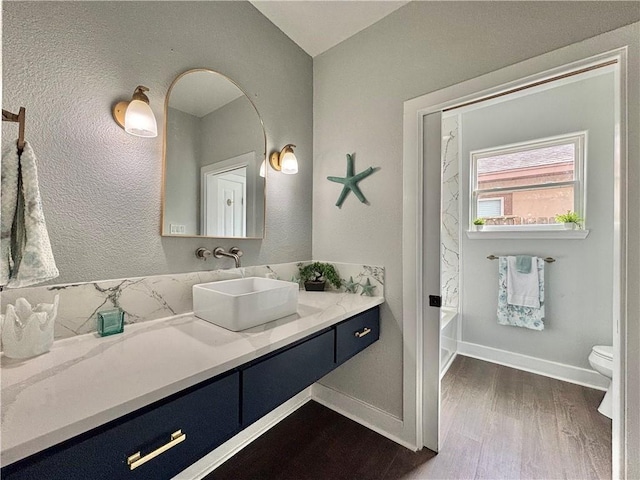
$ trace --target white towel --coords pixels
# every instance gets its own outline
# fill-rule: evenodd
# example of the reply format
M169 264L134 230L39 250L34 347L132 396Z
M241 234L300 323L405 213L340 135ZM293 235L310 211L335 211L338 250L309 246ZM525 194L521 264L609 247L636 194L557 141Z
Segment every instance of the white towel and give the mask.
M16 142L5 147L2 152L2 160L0 232L1 237L0 248L0 285L5 285L11 288L19 288L43 282L58 277L59 273L55 263L45 222L39 190L35 155L29 143L25 142L24 150L19 157Z
M521 273L517 271L516 265L517 257L513 256L507 256L507 277L506 281L507 291L507 303L511 305L522 306L534 308L540 308L539 274L537 268L531 268L530 273ZM537 258L532 256L532 265L537 265Z
M523 327L539 331L544 330L545 305L544 266L544 262L541 258L537 258L537 266L539 285L540 308L535 308L511 305L507 301L507 266L508 262L506 257L500 257L498 262L499 266L498 270L499 278L498 299L497 318L499 324L504 325ZM532 263L532 269L536 269L536 264Z

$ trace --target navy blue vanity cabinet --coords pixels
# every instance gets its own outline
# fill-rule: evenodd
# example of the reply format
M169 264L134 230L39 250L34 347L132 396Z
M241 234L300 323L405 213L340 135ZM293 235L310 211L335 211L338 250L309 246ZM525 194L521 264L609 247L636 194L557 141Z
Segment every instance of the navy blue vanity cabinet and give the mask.
M186 468L237 433L240 428L239 402L240 386L240 374L236 372L200 384L70 440L3 468L2 480L96 480L141 479L156 480L169 479ZM142 460L148 455L166 448L168 444L175 445L132 470L127 458L139 452Z
M243 428L254 422L316 381L335 368L334 355L335 331L331 329L323 333L287 349L281 351L242 370L242 422Z
M379 306L362 313L236 368L232 371L201 383L83 434L3 468L1 472L3 480L168 480L204 456L240 431L312 384L379 338ZM129 459L139 452L139 459ZM138 466L131 470L131 462Z
M336 325L336 363L340 365L368 346L378 340L380 331L379 322L379 306L376 307L359 314L347 320Z

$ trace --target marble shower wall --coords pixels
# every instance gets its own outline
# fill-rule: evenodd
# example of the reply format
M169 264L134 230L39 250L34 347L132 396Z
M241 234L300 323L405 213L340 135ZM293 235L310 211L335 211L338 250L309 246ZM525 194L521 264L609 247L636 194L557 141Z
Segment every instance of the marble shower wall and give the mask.
M460 225L459 221L460 217L459 152L459 116L443 117L442 126L443 143L442 148L442 208L441 251L441 285L443 305L457 309L459 302L459 291Z
M125 279L14 289L7 289L1 293L1 311L5 313L7 304L14 304L17 298L24 297L33 305L40 303L52 303L56 294L60 294L60 300L54 334L56 340L83 334L96 332L96 315L98 311L119 307L125 311L125 322L128 324L157 319L192 312L192 286L201 283L247 277L267 277L290 281L297 281L298 273L297 263L287 263L268 266L254 266L235 269L204 271L181 274L174 274ZM384 296L384 267L334 263L341 277L348 281L351 276L354 281L363 284L369 279L374 288L374 296Z

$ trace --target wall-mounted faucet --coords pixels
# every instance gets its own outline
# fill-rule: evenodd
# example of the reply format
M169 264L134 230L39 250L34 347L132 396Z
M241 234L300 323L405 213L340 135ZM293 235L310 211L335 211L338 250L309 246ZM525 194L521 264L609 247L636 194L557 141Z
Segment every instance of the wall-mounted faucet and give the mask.
M232 247L229 252L225 252L224 248L220 247L216 247L213 252L207 249L203 248L198 248L195 253L197 257L203 260L206 260L212 256L216 258L221 258L226 257L233 258L235 262L235 267L237 268L241 267L241 262L239 258L243 256L243 252L237 247Z
M241 267L241 263L240 258L244 253L237 247L233 247L227 252L221 247L216 247L213 251L213 257L218 258L226 257L233 258L235 262L235 267L237 268Z

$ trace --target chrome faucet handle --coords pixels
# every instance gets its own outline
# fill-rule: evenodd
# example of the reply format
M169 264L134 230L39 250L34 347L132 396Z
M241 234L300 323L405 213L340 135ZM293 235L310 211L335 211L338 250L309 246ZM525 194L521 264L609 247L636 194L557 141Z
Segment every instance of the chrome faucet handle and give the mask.
M198 258L206 261L207 259L213 255L213 254L210 250L203 248L198 248L195 253L196 257Z
M232 247L229 251L229 253L237 255L238 257L242 257L243 255L243 251L238 247Z

